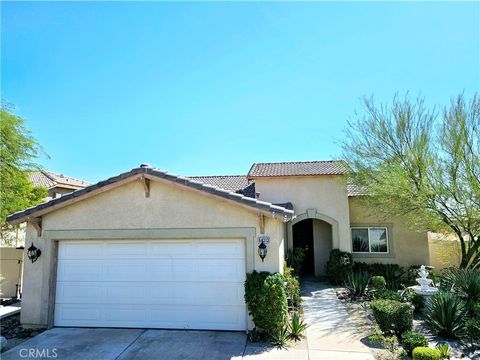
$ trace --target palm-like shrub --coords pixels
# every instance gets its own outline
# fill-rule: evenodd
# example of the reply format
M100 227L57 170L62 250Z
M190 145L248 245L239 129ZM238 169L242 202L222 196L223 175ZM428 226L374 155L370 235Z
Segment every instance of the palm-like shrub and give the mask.
M474 304L480 301L480 271L475 270L471 269L460 269L456 271L454 290L465 302L469 311L472 312Z
M430 301L425 305L425 319L426 321L438 335L442 335L448 337L459 337L463 330L467 312L460 298L453 293L449 292L441 292L430 297Z
M345 283L345 287L347 288L351 295L355 296L360 296L364 295L369 281L369 275L365 273L352 273L347 276L347 279Z
M300 316L297 312L294 312L291 317L290 324L289 322L289 327L290 337L296 341L300 339L303 335L304 332L308 326L306 323L304 323Z

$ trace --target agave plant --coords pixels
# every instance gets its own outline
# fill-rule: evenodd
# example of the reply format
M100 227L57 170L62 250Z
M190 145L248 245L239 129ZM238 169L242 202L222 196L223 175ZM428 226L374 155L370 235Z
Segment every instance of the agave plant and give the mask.
M293 312L289 326L290 338L291 338L296 341L300 339L303 335L304 332L308 326L306 323L304 323L299 314L295 312L294 314Z
M480 301L480 271L469 269L460 269L456 271L455 275L454 290L463 298L470 301L475 302Z
M345 283L345 287L347 288L351 295L355 296L355 297L364 295L369 281L369 275L366 273L352 273L348 275L347 280Z
M272 337L272 343L280 347L285 347L285 346L289 339L289 334L287 326L284 326L279 332Z
M448 292L441 292L431 297L425 308L425 319L426 321L438 335L442 335L448 337L459 337L463 329L467 314L465 307L461 299L456 294Z
M453 354L452 350L451 349L448 344L438 344L437 347L437 349L440 353L440 357L443 359L450 359L450 358Z

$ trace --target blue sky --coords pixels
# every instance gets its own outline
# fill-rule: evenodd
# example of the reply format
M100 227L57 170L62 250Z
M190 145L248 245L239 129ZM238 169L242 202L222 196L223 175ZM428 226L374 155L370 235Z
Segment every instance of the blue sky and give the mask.
M388 2L288 3L197 3L1 2L1 97L16 105L18 114L27 119L27 125L52 158L41 160L47 169L90 181L99 180L148 162L162 169L184 175L245 174L253 162L330 159L340 155L339 142L348 119L352 119L362 96L373 94L378 101L389 101L396 92L425 95L429 104L446 104L451 97L463 91L469 96L480 89L480 3Z

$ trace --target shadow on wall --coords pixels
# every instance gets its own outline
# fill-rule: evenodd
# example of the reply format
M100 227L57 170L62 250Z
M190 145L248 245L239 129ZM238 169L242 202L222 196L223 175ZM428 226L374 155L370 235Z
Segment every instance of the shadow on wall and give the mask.
M437 272L444 268L455 266L459 266L461 259L461 252L460 243L455 236L429 232L428 235L428 242L430 258L430 266L434 266L435 272Z

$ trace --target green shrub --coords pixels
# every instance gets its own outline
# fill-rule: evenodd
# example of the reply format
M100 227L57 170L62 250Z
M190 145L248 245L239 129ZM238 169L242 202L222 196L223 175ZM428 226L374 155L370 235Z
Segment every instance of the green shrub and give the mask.
M410 357L412 354L413 349L417 347L424 347L428 346L428 342L427 338L423 335L422 334L411 331L406 331L406 332L402 334L401 339L402 345L405 350Z
M480 302L472 304L470 308L469 314L469 318L465 324L465 332L470 341L475 344L480 345Z
M287 298L290 302L291 306L296 309L300 306L302 301L301 296L300 283L298 277L294 275L293 268L288 266L286 262L284 262L284 277L286 282L286 286Z
M386 286L386 282L384 277L382 276L372 276L371 279L372 287L377 290L384 289Z
M351 295L356 296L362 296L365 294L366 290L369 280L369 275L365 273L352 273L347 276L347 279L344 285L348 290Z
M466 336L472 343L476 344L480 343L480 317L475 317L468 319L465 323L465 332Z
M301 339L300 338L304 335L303 334L307 327L307 324L304 323L300 316L297 312L294 312L291 317L289 325L289 332L290 337L296 341Z
M410 288L406 288L402 293L402 297L413 305L415 309L415 311L419 311L424 307L425 299L422 295L418 294Z
M405 271L403 268L396 264L390 264L376 263L370 264L362 262L355 262L353 265L353 272L366 272L373 276L383 276L386 282L386 288L393 290L400 290L401 288L402 281Z
M347 279L348 275L352 272L352 254L335 249L330 252L329 259L326 264L326 275L330 282L334 285L340 285L344 283Z
M286 291L284 283L285 281L284 277L279 273L271 274L267 272L255 272L248 274L245 283L245 300L248 307L249 313L252 317L255 326L264 331L269 338L273 339L273 337L279 334L286 324L287 310L288 312Z
M392 290L386 289L383 289L375 291L374 296L375 299L396 300L394 301L402 302L403 299L401 295L397 292Z
M426 321L438 335L442 335L448 337L459 337L464 327L464 323L466 319L466 310L460 298L453 293L449 292L439 292L438 294L431 296L430 301L426 304L424 313Z
M305 252L303 248L297 247L292 248L294 249L288 249L286 254L286 258L287 266L293 268L294 272L296 275L300 275L302 270L302 267L305 256Z
M413 360L440 360L440 353L437 349L433 349L428 347L418 347L413 350L412 354L413 356Z
M412 329L413 311L409 304L400 302L393 300L374 300L370 305L377 323L382 331L387 334L393 334L400 335L404 332Z
M425 303L425 299L423 295L415 293L413 290L412 293L409 299L409 300L412 304L414 307L416 311L421 311L419 310L423 309Z

